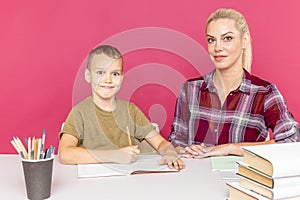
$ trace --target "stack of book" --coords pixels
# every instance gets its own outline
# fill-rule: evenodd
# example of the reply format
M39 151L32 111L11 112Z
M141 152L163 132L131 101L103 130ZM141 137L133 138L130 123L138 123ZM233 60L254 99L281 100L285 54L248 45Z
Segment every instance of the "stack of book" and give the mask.
M230 200L241 199L282 199L300 199L300 158L299 154L300 150L300 143L286 143L282 144L274 144L243 147L244 155L243 161L238 161L238 168L237 173L240 178L240 181L236 183L228 183Z

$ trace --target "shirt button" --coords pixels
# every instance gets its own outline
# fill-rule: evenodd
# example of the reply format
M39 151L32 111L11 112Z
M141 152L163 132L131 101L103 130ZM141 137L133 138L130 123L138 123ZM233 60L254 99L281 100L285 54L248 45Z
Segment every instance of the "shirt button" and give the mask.
M217 129L215 129L215 133L217 133Z

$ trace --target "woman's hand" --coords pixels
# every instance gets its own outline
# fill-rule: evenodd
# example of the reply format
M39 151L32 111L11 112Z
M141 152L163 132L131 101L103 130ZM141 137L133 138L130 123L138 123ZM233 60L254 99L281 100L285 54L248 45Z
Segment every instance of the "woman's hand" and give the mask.
M184 154L180 155L183 157L190 158L202 158L214 156L220 156L235 155L239 155L239 156L243 155L243 153L241 149L239 144L229 143L230 144L225 144L214 146L206 146L206 145L202 143L201 145L192 145L189 147L185 147L185 151Z
M186 148L180 150L181 154L182 157L189 158L196 158L207 157L206 154L210 151L211 151L213 147L207 146L203 143L199 144L201 145L192 145L188 147L184 147Z

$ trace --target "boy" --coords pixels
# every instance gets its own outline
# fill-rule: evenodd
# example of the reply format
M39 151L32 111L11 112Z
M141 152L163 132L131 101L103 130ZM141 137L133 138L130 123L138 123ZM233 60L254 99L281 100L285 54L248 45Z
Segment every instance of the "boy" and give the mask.
M99 163L113 162L116 163L129 163L134 162L136 155L141 152L137 145L131 144L133 139L140 141L145 140L157 151L163 156L160 164L166 164L171 168L182 169L185 165L178 156L173 146L161 136L156 129L145 116L133 103L124 101L116 98L115 95L120 89L123 78L123 68L122 64L123 60L121 53L116 48L106 45L100 45L89 53L87 68L85 71L85 79L91 86L92 92L92 96L87 98L74 107L67 118L62 131L60 134L59 155L61 163L66 164Z

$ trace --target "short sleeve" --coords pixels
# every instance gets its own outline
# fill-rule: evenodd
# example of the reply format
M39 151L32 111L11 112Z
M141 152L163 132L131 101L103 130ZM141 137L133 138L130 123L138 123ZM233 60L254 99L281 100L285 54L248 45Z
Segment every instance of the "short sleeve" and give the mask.
M148 134L157 129L153 126L149 119L145 116L145 115L135 104L131 103L130 102L129 109L129 110L131 118L134 122L135 133L135 137L140 140L145 139Z
M68 115L60 133L59 134L59 138L61 138L63 134L69 134L75 137L79 140L80 138L79 134L77 128L78 130L78 125L75 125L74 116L74 110L72 110Z

